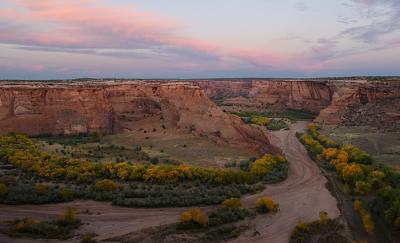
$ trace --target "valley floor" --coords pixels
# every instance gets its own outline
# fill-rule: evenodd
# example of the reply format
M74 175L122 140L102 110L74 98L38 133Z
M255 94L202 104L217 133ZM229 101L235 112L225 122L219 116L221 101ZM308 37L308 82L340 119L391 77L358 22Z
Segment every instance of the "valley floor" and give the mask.
M289 175L286 181L273 185L268 185L264 191L241 198L244 207L254 207L256 199L264 195L271 197L280 205L280 211L273 215L258 215L251 223L250 229L233 242L270 242L279 243L288 242L290 233L300 220L309 221L318 219L319 211L326 211L331 218L336 218L340 213L335 199L329 192L325 186L326 180L318 167L309 157L306 150L296 137L296 132L305 129L307 122L298 122L291 125L289 130L274 132L274 143L281 148L290 163ZM137 208L126 208L113 206L109 203L104 203L89 201L75 201L69 203L42 205L26 205L20 206L0 205L0 219L9 220L24 217L31 217L41 219L53 218L60 214L66 207L74 207L83 223L77 234L92 233L97 233L96 239L106 243L108 239L148 228L178 221L180 213L188 208L135 209ZM0 234L0 242L43 242L43 240L19 239L12 239ZM76 238L64 242L79 242ZM204 207L205 212L213 207ZM47 242L60 242L48 240Z

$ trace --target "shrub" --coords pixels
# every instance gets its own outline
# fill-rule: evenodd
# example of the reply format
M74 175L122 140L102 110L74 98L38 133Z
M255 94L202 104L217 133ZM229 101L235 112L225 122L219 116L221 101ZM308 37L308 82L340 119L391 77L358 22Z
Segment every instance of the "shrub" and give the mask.
M236 222L252 215L253 215L253 212L247 209L241 208L230 208L222 207L210 213L208 217L210 226L215 226Z
M16 181L15 177L6 175L2 175L4 176L0 176L0 184L3 184L7 186L11 185L16 183Z
M366 152L358 148L348 144L341 147L349 154L349 161L351 162L368 165L372 164L373 160L373 158Z
M273 200L267 197L262 197L258 199L257 198L256 205L257 211L261 213L277 212L279 209L279 205L275 203L274 202Z
M269 120L267 117L258 115L252 115L250 118L250 123L262 126L266 126L268 124Z
M8 188L5 184L1 183L0 186L0 198L1 198L5 197L8 191Z
M75 214L71 214L70 212L66 212L61 218L60 220L52 221L40 221L28 218L22 219L17 219L14 223L14 227L10 229L6 232L12 236L18 236L23 235L32 236L36 238L57 239L66 239L70 237L71 231L79 227L81 221L75 217Z
M239 208L241 207L241 203L239 198L228 198L230 199L225 199L222 203L222 207L229 208Z
M368 174L368 179L369 183L373 186L380 187L383 183L385 177L385 173L381 171L375 170Z
M288 128L288 126L285 121L278 119L273 119L269 121L266 127L268 127L266 128L272 131L277 131L283 129Z
M250 166L250 172L253 174L257 176L262 177L268 174L273 171L274 167L281 165L286 165L289 163L288 162L284 157L280 156L275 156L268 154L263 155L261 158L254 161Z
M108 191L115 191L119 190L119 185L113 181L108 179L102 179L104 180L97 181L94 186L95 191L101 192Z
M61 220L67 223L68 224L75 224L78 220L76 216L75 210L72 208L66 208L61 218Z
M48 189L47 185L39 183L36 183L35 188L37 194L42 195L46 194Z
M306 134L304 134L299 137L302 143L306 145L308 149L312 156L313 157L315 157L323 153L324 147L316 140L311 136Z
M319 222L323 224L326 224L328 221L329 220L328 213L324 211L321 211L319 214Z
M333 148L338 147L338 144L334 141L323 135L318 135L316 138L322 145L326 147Z
M371 190L371 184L367 182L363 181L356 181L355 186L355 187L354 191L360 194L360 195L364 195L369 193Z
M308 223L304 223L302 220L298 223L291 234L289 242L292 243L305 243L314 242L337 243L349 243L348 239L338 233L343 229L343 226L339 224L336 220L329 219L325 212L320 212L320 220L315 221Z
M336 159L338 153L339 153L338 149L334 148L328 148L323 150L323 157L325 160L330 161L334 159Z
M344 181L347 182L353 182L357 180L361 179L364 174L364 173L361 167L357 164L347 164L349 165L345 165L341 171L341 175Z
M371 214L364 208L361 201L360 200L356 200L354 203L354 208L361 216L362 221L364 228L367 233L372 234L374 231L375 226L372 220Z
M201 210L197 208L192 208L194 209L191 209L182 213L180 217L180 220L181 226L190 227L203 227L207 225L207 217Z
M81 243L95 243L97 242L94 238L93 240L93 236L89 234L85 235L84 236L80 242Z
M65 187L63 188L59 191L59 193L60 195L63 200L66 201L71 200L73 197L72 193L70 189L66 187Z

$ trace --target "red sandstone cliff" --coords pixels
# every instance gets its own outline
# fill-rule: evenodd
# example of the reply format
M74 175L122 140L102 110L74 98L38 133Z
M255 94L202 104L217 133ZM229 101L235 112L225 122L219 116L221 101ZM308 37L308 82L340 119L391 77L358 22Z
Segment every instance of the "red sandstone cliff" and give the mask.
M372 126L384 129L396 130L400 129L400 81L377 81L355 80L353 81L332 81L327 84L333 92L332 100L329 106L321 111L315 121L328 125L335 125L339 124L350 125L365 125Z
M87 132L115 133L137 129L137 122L150 117L155 117L161 122L170 128L207 137L217 142L230 144L234 146L248 147L265 151L280 152L269 143L268 134L258 127L246 125L237 117L225 113L211 101L199 87L189 83L147 82L128 81L124 82L109 82L71 83L47 83L43 82L35 83L0 83L0 133L15 132L20 132L32 135L47 133L58 134L65 134Z
M227 107L232 106L244 110L271 111L278 111L286 109L294 109L307 111L317 113L321 110L329 105L332 93L326 82L320 81L306 81L284 80L215 80L213 81L197 81L196 84L203 88L210 97L226 97L224 103Z
M233 145L257 148L264 150L275 150L269 143L268 134L256 127L243 124L239 118L225 113L206 97L225 97L224 103L232 106L256 111L296 109L319 113L316 121L322 124L333 125L343 124L350 125L367 125L396 130L400 129L400 81L367 81L363 80L327 81L243 80L203 80L183 82L151 81L146 82L134 81L115 82L111 81L94 82L52 83L39 82L35 83L0 82L0 133L13 132L23 132L29 134L56 133L73 133L97 131L105 133L113 133L137 129L137 123L151 117L159 119L161 123L171 128L208 137L218 142L228 143Z
M322 124L331 125L365 125L372 126L384 129L395 130L400 129L400 81L395 79L390 81L386 80L374 81L368 80L352 80L323 80L319 81L291 80L209 80L195 81L196 84L203 88L210 97L224 97L224 104L223 108L229 111L255 111L259 112L270 111L282 111L286 109L294 109L312 112L319 114L315 121Z

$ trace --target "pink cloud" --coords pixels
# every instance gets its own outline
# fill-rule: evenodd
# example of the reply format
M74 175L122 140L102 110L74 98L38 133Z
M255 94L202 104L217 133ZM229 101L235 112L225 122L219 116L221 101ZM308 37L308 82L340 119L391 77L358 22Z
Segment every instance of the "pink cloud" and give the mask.
M202 39L180 37L177 33L181 30L182 26L177 20L161 16L155 13L142 11L133 5L125 6L101 7L96 0L43 0L39 1L25 0L9 1L14 7L0 9L0 21L11 23L7 26L0 27L0 42L7 43L48 47L73 48L111 48L122 49L151 48L157 46L167 46L201 54L208 54L218 56L222 63L205 64L213 68L217 65L222 66L230 65L234 68L241 65L240 62L245 62L257 68L279 69L283 67L291 57L285 54L270 50L248 49L228 49L223 46ZM185 64L184 67L204 67L204 63L197 63L194 59L192 64Z

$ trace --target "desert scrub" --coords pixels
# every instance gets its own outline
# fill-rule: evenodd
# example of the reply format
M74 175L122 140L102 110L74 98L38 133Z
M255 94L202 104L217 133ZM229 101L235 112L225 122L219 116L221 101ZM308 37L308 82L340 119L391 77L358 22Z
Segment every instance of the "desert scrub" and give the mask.
M154 186L148 185L143 188L138 188L130 187L126 189L114 198L113 204L121 206L134 207L179 207L201 205L213 205L221 203L225 200L231 198L238 198L246 193L250 193L262 190L263 186L259 184L249 185L243 184L221 185L214 185L209 183L193 182L191 183L181 183L173 186L163 185Z
M93 143L100 142L100 135L97 133L79 133L81 134L72 135L54 136L46 134L35 136L37 138L41 140L43 140L50 144L56 143L64 145L76 145L80 144Z
M300 221L292 232L290 238L290 243L311 243L315 242L315 243L319 242L332 243L346 243L350 242L348 239L341 235L341 231L343 230L343 226L335 219L330 219L325 212L320 212L320 219L312 222L307 223Z
M281 156L276 156L267 154L251 163L249 167L250 169L250 173L260 180L270 183L278 182L281 181L287 177L288 169L288 162L285 158Z
M356 200L354 203L354 209L360 214L362 221L363 226L365 230L368 234L372 234L374 231L375 226L373 220L372 222L372 217L368 210L364 208L363 204L360 200Z
M5 184L1 183L0 184L0 198L4 198L7 194L8 190L8 188Z
M203 167L194 167L183 164L179 165L132 165L126 162L122 162L96 163L84 160L72 159L64 157L53 156L39 150L26 136L13 134L9 135L0 136L0 158L10 163L28 173L31 173L39 177L55 181L73 181L79 183L88 183L96 179L116 179L124 181L140 181L164 184L171 184L184 181L198 181L217 184L246 184L253 183L263 178L259 176L268 176L268 169L264 168L264 173L256 173L257 177L252 173L238 169L234 169ZM278 176L274 176L275 170L270 172L273 180L280 179L285 175L287 160L278 159L276 162L282 166L278 168Z
M258 198L256 202L256 208L257 212L262 213L277 212L279 209L279 205L274 202L271 198L265 197L260 197L262 198Z
M98 192L110 191L115 191L119 190L120 187L119 186L116 182L113 181L108 179L104 179L104 180L97 181L94 186L94 190Z
M29 183L18 182L9 186L7 194L0 198L0 203L11 204L38 204L53 203L64 202L69 201L73 199L73 191L68 195L65 190L71 190L64 187L62 188L58 186L53 185L51 186L47 186L46 191L38 193L36 186Z
M211 227L236 222L255 215L254 211L244 208L242 208L238 207L234 208L221 207L211 212L208 216L209 222L209 226Z
M224 208L240 208L241 206L240 198L228 198L230 199L226 199L223 201L221 206Z
M320 136L319 132L319 128L316 124L311 124L308 129L307 134L297 134L300 141L304 144L311 155L319 164L327 165L326 169L336 171L339 181L343 183L343 190L347 195L352 196L357 195L354 205L354 209L360 214L362 223L365 231L371 234L375 231L375 226L370 212L363 206L362 199L366 199L367 201L382 200L384 208L378 205L371 209L375 217L382 217L384 215L385 220L395 229L400 227L400 174L392 169L376 163L368 153L350 144L336 144L332 141L327 141ZM381 235L385 233L379 232L374 232ZM376 222L380 224L380 220Z
M130 207L179 207L201 205L213 205L218 204L229 198L237 198L245 194L256 192L261 190L265 187L260 184L250 184L213 185L209 183L195 182L184 182L173 185L161 185L145 183L132 183L123 185L121 190L115 186L116 182L112 182L111 187L107 186L108 190L104 190L104 183L99 183L97 191L94 185L88 185L84 184L64 186L53 185L48 185L46 193L42 194L37 194L35 184L18 182L18 183L11 185L7 188L7 193L0 197L0 202L7 204L37 204L56 203L70 201L74 199L84 199L100 201L111 201L115 205ZM109 191L110 188L117 188L119 189Z
M201 210L197 208L187 210L180 215L180 219L179 228L183 229L193 228L197 228L206 227L208 222L208 218L207 217Z
M288 125L284 120L278 119L271 119L266 126L268 130L274 131L278 131L282 129L286 129L290 127Z
M75 211L72 209L66 209L63 215L60 216L60 219L51 221L41 221L28 218L22 219L18 219L8 225L8 229L3 231L8 235L14 237L20 237L24 236L36 238L49 239L67 239L71 237L72 231L78 228L81 224L79 219L75 215Z

